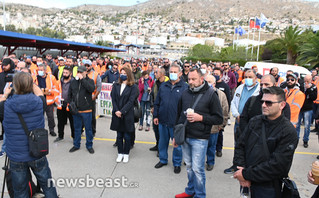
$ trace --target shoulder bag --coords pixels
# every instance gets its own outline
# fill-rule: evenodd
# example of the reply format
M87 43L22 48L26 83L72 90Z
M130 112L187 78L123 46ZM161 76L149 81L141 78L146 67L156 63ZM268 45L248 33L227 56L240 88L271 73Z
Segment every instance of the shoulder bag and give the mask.
M28 136L29 152L31 156L38 158L40 158L48 154L49 152L48 133L48 132L46 129L40 128L29 131L25 122L21 114L18 114L19 119L21 123L26 135Z
M177 124L174 128L174 133L175 143L178 145L182 145L184 143L185 139L185 127L187 123L187 117L185 121L183 124ZM192 109L196 109L195 108L200 99L203 95L204 94L199 94L194 103Z
M300 197L296 183L288 177L281 179L283 186L282 184L281 194L281 198L300 198ZM263 122L262 124L262 132L263 148L265 152L266 157L269 158L270 155L266 140L265 124Z

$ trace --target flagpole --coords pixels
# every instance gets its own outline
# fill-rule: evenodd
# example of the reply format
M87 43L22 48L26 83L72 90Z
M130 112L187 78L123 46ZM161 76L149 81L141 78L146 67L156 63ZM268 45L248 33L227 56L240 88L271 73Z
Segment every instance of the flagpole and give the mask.
M246 61L247 59L248 50L249 44L249 38L250 24L250 18L248 21L248 30L247 39L246 52Z
M234 47L235 35L235 28L236 30L235 26L234 28L233 41L233 49L234 51Z
M256 26L256 22L254 23L253 34L253 39L252 44L251 57L251 61L253 58L254 44L253 45L254 41L255 34Z
M238 48L239 33L239 31L237 35L237 39L236 52ZM239 30L239 24L238 26L238 32Z
M259 37L258 42L257 55L257 62L259 58L259 54L260 42L260 38L261 30L260 32L261 28L259 28ZM260 24L260 26L261 26L261 25Z

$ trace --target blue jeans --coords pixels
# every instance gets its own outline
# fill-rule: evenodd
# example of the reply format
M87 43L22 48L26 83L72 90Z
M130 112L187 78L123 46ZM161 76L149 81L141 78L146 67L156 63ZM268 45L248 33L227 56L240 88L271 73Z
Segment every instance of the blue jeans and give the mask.
M4 133L3 136L3 142L1 150L2 152L6 152L6 143L5 138L6 140L5 136L6 137Z
M308 142L309 140L310 129L312 114L313 113L312 110L307 111L301 112L300 112L297 125L296 128L297 134L299 139L300 129L300 128L302 117L304 121L304 133L303 140L304 142Z
M275 188L271 188L258 185L253 185L250 187L251 197L252 198L276 198L276 192Z
M75 146L73 147L80 148L81 141L81 137L82 121L85 127L86 137L86 146L88 149L93 147L93 140L92 127L91 122L92 124L92 113L90 112L88 113L79 113L75 115L73 115L74 130L74 134L75 136L73 140L73 144Z
M236 144L237 139L236 138L236 128L240 127L239 126L239 124L236 120L234 126L234 143ZM238 135L238 134L237 133L237 135Z
M187 138L182 146L182 148L183 154L186 165L188 178L188 184L186 188L185 187L185 192L190 195L191 195L195 194L194 198L202 198L206 197L206 190L205 185L206 181L205 170L205 156L207 151L208 141L209 140L201 139L197 139Z
M215 154L217 142L219 133L212 133L214 134L210 134L210 138L208 142L207 153L207 162L205 162L209 165L214 165L215 163Z
M159 124L159 143L158 147L160 162L164 164L167 164L168 162L168 152L169 140L172 139L173 139L173 127L169 127L161 124ZM182 158L182 150L181 146L177 146L179 147L173 149L173 157L172 155L173 165L176 166L181 166Z
M148 117L150 113L150 101L141 101L140 103L142 111L142 117L140 119L140 125L143 126L144 116L146 112L146 123L149 128L150 125L148 121Z
M46 157L42 157L42 158L33 161L27 162L18 162L10 161L9 169L10 169L12 177L12 184L15 198L24 198L29 197L28 192L28 181L30 180L29 169L30 168L36 177L44 193L46 198L58 198L57 194L56 189L53 185L53 181L48 180L52 178L50 169L48 165L48 162Z

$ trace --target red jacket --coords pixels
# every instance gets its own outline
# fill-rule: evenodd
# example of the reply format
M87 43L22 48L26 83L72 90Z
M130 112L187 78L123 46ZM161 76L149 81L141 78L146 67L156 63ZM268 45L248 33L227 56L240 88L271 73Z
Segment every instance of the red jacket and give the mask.
M144 79L143 77L139 79L139 87L138 85L139 91L139 95L138 100L141 101L144 91ZM154 84L154 81L150 76L148 81L147 81L150 88L152 89Z

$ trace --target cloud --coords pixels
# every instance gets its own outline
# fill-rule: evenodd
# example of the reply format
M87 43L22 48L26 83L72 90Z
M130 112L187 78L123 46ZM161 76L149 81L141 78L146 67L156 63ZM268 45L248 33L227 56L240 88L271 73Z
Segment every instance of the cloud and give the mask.
M6 5L7 3L11 3L22 4L35 6L43 8L57 8L64 9L68 7L67 4L56 0L57 1L43 0L27 0L29 1L23 0L11 0L9 1L5 1Z

